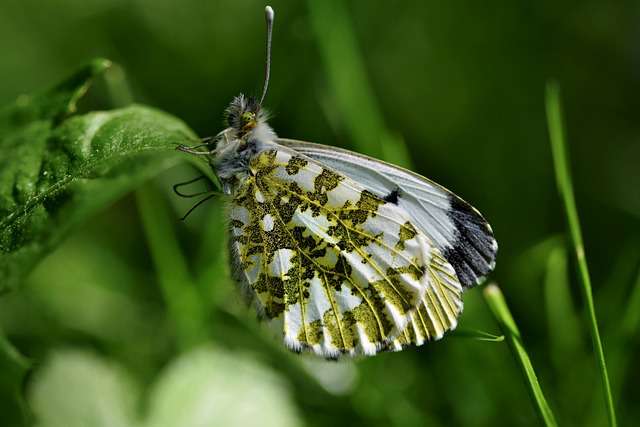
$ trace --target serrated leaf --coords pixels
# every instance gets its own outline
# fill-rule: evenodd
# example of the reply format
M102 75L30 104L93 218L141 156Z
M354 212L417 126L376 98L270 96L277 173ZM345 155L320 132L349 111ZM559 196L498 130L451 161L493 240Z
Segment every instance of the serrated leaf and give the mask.
M195 136L182 121L162 112L143 106L133 106L117 110L97 112L73 116L77 100L86 92L92 78L107 68L108 62L96 61L53 89L40 95L20 97L14 105L0 111L0 292L15 288L43 255L52 250L71 229L91 215L149 178L180 161L181 157L174 152L176 145L195 140Z

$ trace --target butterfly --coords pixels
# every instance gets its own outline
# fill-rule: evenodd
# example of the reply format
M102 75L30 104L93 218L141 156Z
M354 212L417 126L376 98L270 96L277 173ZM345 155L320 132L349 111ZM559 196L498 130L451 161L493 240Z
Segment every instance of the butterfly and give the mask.
M268 5L265 10L267 25L267 56L264 87L260 100L240 95L233 99L226 111L227 128L198 147L178 147L182 151L206 157L228 200L230 258L233 275L262 318L281 334L286 346L293 351L309 351L329 359L341 356L373 355L381 351L396 350L438 339L455 327L463 307L462 293L480 283L494 267L497 245L491 227L478 211L450 191L413 172L379 160L339 148L278 137L269 125L262 104L268 88L272 31L274 12Z

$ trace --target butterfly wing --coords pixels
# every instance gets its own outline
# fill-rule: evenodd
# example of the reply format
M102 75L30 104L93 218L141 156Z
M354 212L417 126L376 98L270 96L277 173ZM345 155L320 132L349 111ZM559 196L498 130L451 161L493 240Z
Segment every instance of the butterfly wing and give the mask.
M481 282L488 273L494 268L497 245L491 227L478 211L456 195L439 185L417 174L394 165L346 150L334 147L288 139L278 139L277 142L318 161L362 184L378 196L395 203L409 214L414 224L427 235L443 255L447 262L453 266L459 280L465 288L471 287Z
M399 205L386 201L350 177L304 155L277 144L272 145L252 158L249 167L251 173L239 186L231 202L231 247L233 260L237 260L236 273L267 320L282 331L286 345L295 350L308 349L327 358L343 354L373 354L397 341L401 333L411 340L413 328L406 328L421 314L430 319L423 329L415 329L420 337L440 334L454 325L462 304L460 297L462 290L454 271L430 238L414 224L410 214Z

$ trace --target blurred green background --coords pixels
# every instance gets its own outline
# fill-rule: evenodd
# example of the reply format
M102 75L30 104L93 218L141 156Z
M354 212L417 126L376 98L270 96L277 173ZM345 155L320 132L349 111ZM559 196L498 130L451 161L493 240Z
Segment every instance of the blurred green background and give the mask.
M471 201L491 222L500 246L494 279L501 285L551 405L561 425L602 425L606 423L597 373L572 260L566 248L564 216L555 185L544 111L545 81L556 78L562 90L575 189L594 286L594 296L621 426L640 418L635 386L640 382L638 332L640 317L640 96L640 4L636 1L506 1L472 2L413 1L396 3L362 1L271 1L276 13L271 87L265 104L274 115L270 122L280 136L351 148L408 165ZM191 205L171 194L171 184L194 177L195 170L186 164L163 174L147 186L154 195L144 203L168 204L172 229L167 246L175 233L205 307L206 329L201 345L180 342L149 251L135 195L127 196L86 223L39 265L20 290L0 297L0 327L10 341L36 365L24 382L25 408L8 399L0 400L0 425L19 425L25 411L41 426L385 425L475 426L540 424L517 366L504 342L493 343L455 336L415 349L354 361L327 362L289 353L258 326L228 278L224 248L223 202L212 201L183 223L178 219ZM0 4L0 104L10 104L18 95L47 88L93 57L108 57L123 68L133 99L177 115L201 136L216 134L222 127L222 111L237 92L260 93L264 55L263 1L82 0L3 0ZM467 293L460 329L500 333L477 288ZM111 108L113 101L98 87L86 107Z

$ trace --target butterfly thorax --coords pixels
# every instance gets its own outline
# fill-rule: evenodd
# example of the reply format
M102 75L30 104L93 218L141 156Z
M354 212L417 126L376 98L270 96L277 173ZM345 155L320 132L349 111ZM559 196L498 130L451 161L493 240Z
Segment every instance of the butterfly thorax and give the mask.
M249 174L249 168L250 160L265 149L277 137L267 122L267 115L255 99L246 97L241 94L234 98L225 112L225 116L228 127L218 134L211 164L217 176L223 185L223 189L226 194L233 194L239 183L243 182Z

